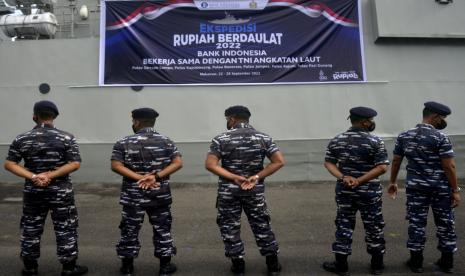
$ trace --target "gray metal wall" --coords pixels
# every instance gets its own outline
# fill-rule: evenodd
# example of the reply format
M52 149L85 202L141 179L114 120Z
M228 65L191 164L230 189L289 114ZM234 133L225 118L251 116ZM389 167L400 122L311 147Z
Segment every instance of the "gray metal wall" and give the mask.
M465 116L465 111L462 107L465 100L465 43L445 40L440 42L402 40L375 43L372 1L364 0L362 4L366 67L369 82L362 84L332 84L310 85L148 87L137 93L128 88L98 88L98 38L56 40L0 42L0 114L1 118L0 151L3 157L7 146L17 134L32 128L31 111L34 102L43 99L55 100L62 112L56 123L58 127L74 133L80 142L84 161L81 171L76 174L75 181L92 181L109 182L119 179L108 170L111 144L117 139L130 133L130 109L142 106L155 107L161 114L157 123L157 129L179 143L186 160L185 168L174 177L175 181L190 182L211 182L215 179L204 171L203 163L209 140L225 128L223 109L234 104L245 104L252 109L252 124L257 128L272 135L279 143L286 155L288 165L272 179L275 180L310 181L330 178L321 166L324 150L328 139L348 128L347 116L349 108L356 105L370 106L378 110L377 125L377 134L388 139L388 145L392 145L392 137L421 121L422 103L431 99L451 105L454 113L450 116L447 132L453 136L459 159L458 165L460 176L464 177L464 154L465 126L462 121ZM38 93L38 85L43 82L49 83L53 89L46 96ZM1 171L0 181L11 181L15 179ZM415 0L409 0L403 5L403 9L413 9ZM393 13L391 20L398 20Z
M461 0L457 0L447 4L440 4L433 0L373 0L373 9L375 22L376 24L374 30L376 35L380 37L395 37L438 38L465 38L465 16L462 15L465 10L465 1Z

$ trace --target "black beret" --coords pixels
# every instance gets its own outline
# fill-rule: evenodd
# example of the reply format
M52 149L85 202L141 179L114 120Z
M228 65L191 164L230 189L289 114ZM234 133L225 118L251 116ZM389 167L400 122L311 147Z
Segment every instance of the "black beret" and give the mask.
M237 106L232 106L226 109L225 112L225 116L235 116L233 115L239 116L243 116L248 118L252 115L251 114L248 108L244 106L236 105Z
M55 117L59 115L59 112L57 107L53 102L45 100L34 103L33 111L35 114L41 111L50 111L54 113L55 115Z
M159 115L159 113L153 109L151 108L137 108L139 109L135 109L132 111L132 115L133 119L154 119L158 117Z
M447 116L451 114L451 109L447 106L433 101L429 101L424 103L425 108L432 112L436 113L443 116Z
M355 107L350 109L350 116L353 116L361 118L371 118L376 116L377 114L377 112L373 109L367 107L363 107L361 106L359 107Z

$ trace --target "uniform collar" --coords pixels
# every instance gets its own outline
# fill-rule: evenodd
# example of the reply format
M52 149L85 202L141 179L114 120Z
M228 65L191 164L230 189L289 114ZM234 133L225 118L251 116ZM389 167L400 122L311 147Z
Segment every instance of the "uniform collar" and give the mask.
M41 128L55 128L53 124L37 124L34 128L34 129Z
M143 128L137 131L136 134L145 133L151 132L155 132L153 127L145 127L147 128Z
M369 132L365 129L360 127L353 126L349 128L349 131L362 132Z
M418 126L416 127L421 127L426 128L435 129L435 127L433 125L425 123L421 123L416 125Z
M254 128L248 123L240 122L242 123L239 123L233 126L232 129L245 128Z

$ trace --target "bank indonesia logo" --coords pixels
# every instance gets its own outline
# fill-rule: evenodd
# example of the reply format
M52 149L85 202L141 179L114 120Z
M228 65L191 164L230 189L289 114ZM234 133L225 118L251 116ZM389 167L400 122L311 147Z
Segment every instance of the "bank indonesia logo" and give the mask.
M333 80L354 80L352 79L358 80L359 78L358 74L354 71L350 71L346 72L334 72L333 75Z
M324 81L328 80L328 78L322 70L320 70L319 75L319 79L320 81Z
M206 2L202 2L201 5L202 8L207 8L208 7L208 3Z

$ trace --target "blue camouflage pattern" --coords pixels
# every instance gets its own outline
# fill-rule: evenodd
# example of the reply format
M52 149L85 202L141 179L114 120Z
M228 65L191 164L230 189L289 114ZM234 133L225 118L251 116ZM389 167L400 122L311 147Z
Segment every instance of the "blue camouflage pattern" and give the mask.
M234 174L240 175L246 177L254 176L264 168L263 163L265 157L269 157L279 149L270 136L254 129L251 125L244 123L240 123L230 130L218 135L212 139L212 142L208 153L216 155L221 161L222 167ZM220 193L232 193L237 194L243 193L247 194L260 192L264 192L264 179L260 179L256 186L251 191L244 191L237 185L228 180L219 177L219 189Z
M169 184L169 176L159 180L161 187L144 190L138 187L137 181L123 177L123 181L120 199L120 204L123 205L122 218L120 225L121 237L116 247L119 258L128 257L137 258L140 248L140 243L138 239L139 232L144 219L144 215L146 212L153 227L153 242L155 247L154 254L157 257L173 256L177 253L171 235L171 229L172 219L170 206L172 202L172 197ZM153 128L143 128L133 135L128 136L116 142L114 146L111 159L122 162L124 166L137 173L143 175L151 173L159 172L171 164L172 160L181 155L178 149L172 140L165 136L156 132Z
M75 204L71 178L67 175L52 180L48 187L35 187L31 180L26 180L23 191L23 213L20 224L21 230L21 257L35 260L40 257L40 242L46 218L49 211L53 222L57 244L57 253L59 261L63 263L76 259L78 255L78 236L77 232L78 224L78 216ZM8 153L7 160L18 163L24 160L24 167L35 174L54 170L70 162L81 162L78 143L73 135L48 125L38 125L33 129L17 136L10 146Z
M116 142L113 148L111 159L122 162L124 166L137 173L144 175L161 171L171 163L173 159L181 155L178 149L172 140L165 136L156 132L153 128L143 128L133 135L127 136ZM172 204L172 199L169 184L169 177L160 180L160 187L158 188L145 191L139 188L137 183L134 179L123 178L122 188L120 198L120 205L137 206L162 206Z
M173 243L173 239L171 235L172 215L171 217L170 205L156 208L146 208L138 206L123 206L122 215L122 219L119 227L121 230L121 239L117 245L117 253L120 258L127 257L134 258L138 256L141 247L138 236L144 220L145 213L147 213L150 224L151 223L153 230L153 234L154 256L159 258L173 256L176 254L176 248Z
M407 248L413 251L423 251L425 247L426 237L426 229L429 207L431 206L435 223L437 228L436 235L438 239L437 249L443 252L455 252L457 249L457 237L455 233L455 218L453 210L451 206L451 193L442 191L437 192L414 189L406 188L407 202L407 214L406 218L409 222Z
M397 139L395 145L394 154L399 156L406 157L408 161L407 167L406 189L407 199L406 203L407 207L407 213L406 218L409 222L408 232L407 249L414 251L420 251L424 250L426 239L426 227L428 214L430 206L432 210L435 223L437 228L436 235L438 239L438 244L437 248L442 252L455 252L457 248L456 242L454 210L451 206L451 189L447 178L441 164L441 159L454 157L454 152L449 137L429 124L418 124L417 126L400 134Z
M260 179L256 186L250 190L242 190L239 186L227 179L219 177L217 205L218 212L217 221L225 247L225 255L228 257L237 257L245 255L244 244L240 237L241 215L243 209L245 212L254 235L261 254L264 256L276 254L280 251L274 234L271 228L270 219L264 194L265 186L264 179ZM231 129L214 137L210 146L209 153L217 156L221 161L222 167L232 173L246 177L254 176L264 168L263 163L265 157L270 157L279 150L279 149L270 136L256 130L247 123L239 123Z
M385 224L382 213L382 188L379 178L375 178L354 188L345 187L340 179L337 182L335 191L336 193L337 213L335 222L336 226L335 241L332 246L332 251L336 253L348 255L352 253L352 237L356 221L356 212L359 211L364 225L366 235L365 238L368 254L384 254L385 250L384 228ZM329 142L326 152L325 161L336 164L343 175L355 177L360 177L378 165L389 164L388 156L382 139L361 128L351 127L349 130L338 135Z
M217 222L225 247L225 253L226 257L237 257L245 255L245 251L244 244L240 237L241 223L241 214L243 209L247 217L251 228L254 234L260 254L264 256L276 254L280 251L274 234L271 228L270 221L270 216L268 211L264 194L258 193L248 196L220 196L218 199L218 211Z
M449 137L445 134L435 129L432 125L426 124L418 124L417 126L400 134L395 142L394 154L399 156L406 157L408 161L406 168L407 172L406 187L408 188L426 190L451 190L446 176L442 168L441 163L441 158L450 158L454 157L453 149Z

